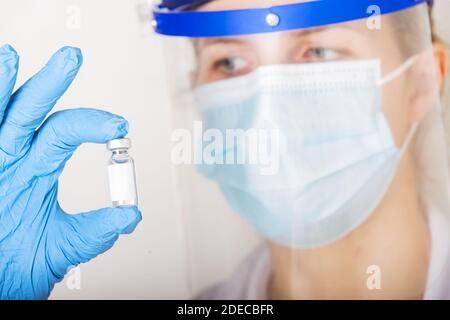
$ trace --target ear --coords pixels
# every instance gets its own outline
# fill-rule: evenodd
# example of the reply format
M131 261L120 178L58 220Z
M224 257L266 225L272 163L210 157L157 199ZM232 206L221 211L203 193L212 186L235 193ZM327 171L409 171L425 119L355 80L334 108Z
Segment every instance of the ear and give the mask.
M433 44L433 52L435 60L436 68L436 74L440 90L442 92L444 88L445 84L445 79L447 75L448 71L449 64L449 60L447 49L444 44L440 41L435 41Z
M410 75L412 94L410 95L411 99L409 103L410 107L410 114L409 119L411 124L420 122L436 104L439 98L439 91L443 91L448 70L448 56L446 48L441 42L435 41L428 51L427 49L418 55L415 65L412 67Z

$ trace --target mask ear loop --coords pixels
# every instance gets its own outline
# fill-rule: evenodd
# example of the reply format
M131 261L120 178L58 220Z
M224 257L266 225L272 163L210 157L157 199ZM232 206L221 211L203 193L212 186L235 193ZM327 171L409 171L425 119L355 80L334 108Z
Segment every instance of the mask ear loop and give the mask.
M397 68L385 76L381 77L377 80L377 86L383 86L390 82L394 80L413 66L417 59L417 54L409 58L402 64ZM400 150L400 158L403 156L411 142L416 132L418 127L418 123L414 122L411 127Z
M417 56L415 55L406 60L404 63L384 77L380 77L377 81L377 85L379 86L383 86L392 81L403 73L407 70L416 62L417 58Z
M400 150L400 157L401 159L409 146L418 128L418 124L419 123L415 122L411 125L411 127L408 133Z

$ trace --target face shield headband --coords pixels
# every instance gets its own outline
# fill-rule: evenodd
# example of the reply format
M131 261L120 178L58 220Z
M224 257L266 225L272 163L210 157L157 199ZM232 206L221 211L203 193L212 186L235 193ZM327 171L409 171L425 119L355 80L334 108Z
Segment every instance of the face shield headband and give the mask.
M357 20L404 10L420 4L427 3L432 6L433 0L357 0L321 0L261 8L203 12L186 10L186 9L209 1L202 0L192 1L182 0L165 1L154 7L152 24L156 32L164 35L194 37L211 37L232 36L273 32L309 28Z

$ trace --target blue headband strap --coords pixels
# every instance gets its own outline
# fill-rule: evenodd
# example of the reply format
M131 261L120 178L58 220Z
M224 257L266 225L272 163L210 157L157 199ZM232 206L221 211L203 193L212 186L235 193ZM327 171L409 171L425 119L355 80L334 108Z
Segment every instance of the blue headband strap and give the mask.
M242 35L273 32L308 28L367 18L373 16L374 12L369 9L378 6L382 15L402 10L424 3L432 4L432 0L319 0L310 2L305 2L262 8L221 11L182 11L172 10L163 5L156 6L153 13L155 31L160 34L176 36L195 37L213 37ZM188 5L194 1L178 0L173 0L172 9L178 3Z

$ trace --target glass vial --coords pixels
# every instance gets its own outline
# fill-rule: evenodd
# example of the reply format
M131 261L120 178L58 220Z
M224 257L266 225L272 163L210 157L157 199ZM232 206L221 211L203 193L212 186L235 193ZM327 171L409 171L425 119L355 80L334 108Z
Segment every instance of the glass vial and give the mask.
M112 152L112 154L108 166L108 173L110 197L112 202L112 207L135 206L138 204L134 162L127 150L131 148L131 140L127 138L110 140L107 144L107 149Z

